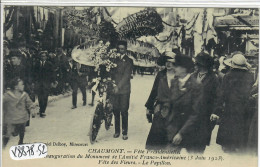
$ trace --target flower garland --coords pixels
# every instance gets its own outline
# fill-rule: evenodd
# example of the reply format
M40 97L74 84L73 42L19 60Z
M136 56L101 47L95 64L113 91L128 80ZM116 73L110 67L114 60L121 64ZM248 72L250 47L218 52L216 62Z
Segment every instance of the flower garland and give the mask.
M126 18L117 25L116 29L119 34L120 37L123 38L131 39L135 39L142 36L155 35L163 31L163 27L162 20L160 16L156 11L152 9L147 9L149 10L144 10L131 15Z
M73 8L69 8L69 9L64 10L64 14L63 21L66 29L71 29L76 33L84 37L91 37L96 36L96 33L98 28L96 18L96 16L98 13L94 11L94 8L89 8L82 10L77 10Z
M90 66L94 66L96 71L100 70L101 65L102 66L105 67L106 72L110 73L109 72L114 68L117 67L116 62L115 64L116 59L120 57L121 56L119 52L118 54L116 51L116 49L109 49L110 47L110 43L109 41L104 44L105 43L101 40L100 40L97 45L93 46L89 45L88 48L84 48L82 49L78 46L73 49L72 52L72 58L78 63Z
M116 47L115 44L117 43L118 39L118 34L115 29L112 23L104 20L102 20L99 25L98 28L97 35L98 33L98 38L104 42L108 42L109 41L111 45L112 48Z

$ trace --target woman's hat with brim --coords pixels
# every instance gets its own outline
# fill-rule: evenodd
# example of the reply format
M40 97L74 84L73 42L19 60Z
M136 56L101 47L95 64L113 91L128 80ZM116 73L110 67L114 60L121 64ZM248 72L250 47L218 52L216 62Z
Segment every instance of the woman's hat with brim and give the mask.
M177 54L175 57L175 61L174 65L176 66L180 66L186 68L188 72L188 73L192 72L192 71L194 68L194 64L191 57L181 54Z
M164 55L166 57L166 61L171 62L175 62L175 58L176 54L171 51L166 51L163 53L163 57Z
M233 57L228 59L224 61L224 65L225 63L226 65L231 67L232 68L239 69L248 70L249 67L246 58L245 59L244 55L240 54L235 54Z

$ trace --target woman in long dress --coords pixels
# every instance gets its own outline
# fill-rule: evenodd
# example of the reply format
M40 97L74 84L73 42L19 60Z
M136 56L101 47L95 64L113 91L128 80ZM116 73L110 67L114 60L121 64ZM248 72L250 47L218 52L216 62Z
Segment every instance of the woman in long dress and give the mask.
M146 143L146 149L165 149L168 143L167 136L167 132L165 124L167 112L168 111L170 106L169 105L171 93L170 92L170 85L169 87L170 82L174 77L174 69L173 64L175 60L174 59L175 54L173 53L167 53L165 54L166 58L166 69L159 73L158 74L155 81L151 94L146 104L147 110L153 110L153 117L152 124ZM149 114L150 116L150 113L146 113ZM155 102L155 107L154 105Z

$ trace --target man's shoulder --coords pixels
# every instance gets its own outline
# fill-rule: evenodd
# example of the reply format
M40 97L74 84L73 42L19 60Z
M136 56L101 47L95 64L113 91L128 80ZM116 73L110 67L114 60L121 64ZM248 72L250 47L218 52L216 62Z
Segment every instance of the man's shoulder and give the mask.
M54 66L52 62L49 60L47 60L46 63L47 67L51 67Z
M13 69L12 65L8 63L8 64L5 65L4 70L7 71L11 71Z
M36 60L35 62L35 66L40 66L40 60Z
M157 77L162 77L166 75L167 71L168 70L164 69L162 70L157 73Z
M24 97L26 99L30 99L30 97L28 93L24 91L22 95L22 97Z
M130 63L133 64L133 60L127 56L125 56L125 60Z

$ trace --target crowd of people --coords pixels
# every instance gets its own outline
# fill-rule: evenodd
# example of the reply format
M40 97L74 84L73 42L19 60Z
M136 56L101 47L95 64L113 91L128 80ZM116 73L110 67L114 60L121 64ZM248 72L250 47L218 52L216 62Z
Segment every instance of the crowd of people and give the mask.
M83 95L83 106L86 106L86 97L87 75L88 69L73 61L71 57L71 49L58 48L55 50L43 50L42 45L39 41L28 42L21 36L18 40L11 43L7 40L4 40L3 71L3 83L4 99L3 97L4 115L3 143L5 146L10 137L11 132L18 132L20 135L19 145L23 143L23 139L25 127L30 125L30 115L35 118L38 114L42 118L46 117L46 110L49 96L52 95L54 96L63 94L72 90L72 109L77 108L77 91L79 87ZM31 113L31 106L38 98L39 112ZM17 111L13 109L15 106L9 108L11 98L13 98L12 105L23 103L22 107L16 107ZM18 110L23 110L27 112L22 113Z
M147 109L146 115L148 120L152 125L146 143L146 149L164 149L179 150L183 148L192 153L203 153L210 143L211 133L217 123L219 128L216 142L221 145L225 152L234 152L239 153L249 151L257 152L257 101L258 79L249 71L250 66L242 52L234 52L230 58L220 58L217 62L207 53L202 51L194 59L179 52L164 52L157 62L160 70L156 76L151 93L145 105ZM37 116L32 111L32 103L38 98L39 108L39 117L45 118L49 95L55 95L62 94L72 89L72 109L77 108L77 93L79 88L82 93L82 105L86 106L86 88L89 82L96 79L97 74L92 67L87 68L71 59L71 48L66 51L62 48L55 50L42 50L38 42L33 46L27 45L26 40L22 39L17 41L15 45L9 45L8 41L4 41L4 92L3 105L4 119L3 144L6 145L11 135L19 135L20 139L18 144L22 144L26 125L29 125L30 113L33 117ZM113 93L113 101L115 124L115 131L114 138L118 138L120 134L120 115L122 119L122 133L124 141L128 139L128 113L131 89L131 81L133 70L133 61L127 55L127 41L119 41L117 48L121 56L117 61L117 66L112 77L115 82ZM96 86L92 90L92 100L90 106L94 105L95 92Z
M4 108L3 113L4 117L3 128L3 146L5 147L7 144L11 135L15 136L19 134L20 138L18 144L23 144L23 142L25 127L29 126L30 114L33 117L37 116L32 109L33 102L35 102L38 98L39 111L37 114L42 118L46 117L46 110L49 96L62 94L68 91L72 91L72 105L71 109L77 108L77 93L79 88L82 93L82 105L86 107L87 99L87 94L86 90L88 86L92 87L92 98L90 106L94 106L94 100L97 89L97 81L103 75L104 71L96 71L95 68L78 63L72 59L70 49L66 53L63 48L59 48L55 51L49 50L45 50L27 45L25 40L19 40L16 45L9 45L8 41L4 40L4 61L3 65L4 69L4 93L3 104ZM123 123L123 139L127 141L128 113L130 93L130 82L132 71L133 61L126 55L127 43L124 41L118 41L118 51L122 56L117 62L117 67L114 71L113 79L115 83L113 92L114 96L113 100L114 106L115 124L115 138L119 137L120 133L120 115L122 115ZM131 65L126 68L126 61Z
M256 79L249 69L251 66L247 61L244 55L240 52L233 53L230 58L221 59L220 63L216 63L213 58L207 53L202 51L193 59L180 53L166 52L163 55L158 61L161 67L161 71L159 71L155 79L153 87L149 97L145 105L147 109L146 113L148 121L152 124L146 143L146 149L161 149L180 150L184 147L190 153L204 153L206 146L210 144L211 133L217 123L219 126L216 143L222 146L223 152L234 153L244 153L249 152L257 155L257 119L258 115L257 106L258 74Z

